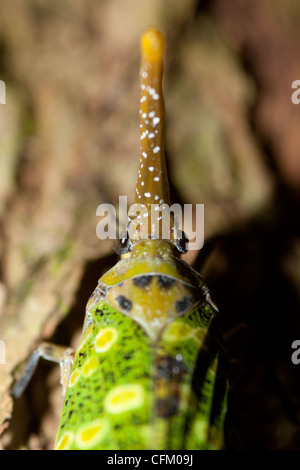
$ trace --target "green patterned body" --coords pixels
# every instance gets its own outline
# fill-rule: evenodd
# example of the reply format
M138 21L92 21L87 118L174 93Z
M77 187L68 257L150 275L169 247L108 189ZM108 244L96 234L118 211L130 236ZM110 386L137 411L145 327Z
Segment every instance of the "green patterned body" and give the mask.
M222 360L218 346L210 331L215 315L215 310L202 279L184 262L173 258L160 241L146 242L147 257L140 246L136 262L144 260L147 266L142 273L130 270L132 259L122 260L101 279L88 304L82 336L76 353L67 391L55 449L151 449L155 450L176 449L220 449L223 444L223 425L226 408L227 382L221 364ZM149 243L157 245L149 257ZM118 281L121 269L123 275L122 280Z

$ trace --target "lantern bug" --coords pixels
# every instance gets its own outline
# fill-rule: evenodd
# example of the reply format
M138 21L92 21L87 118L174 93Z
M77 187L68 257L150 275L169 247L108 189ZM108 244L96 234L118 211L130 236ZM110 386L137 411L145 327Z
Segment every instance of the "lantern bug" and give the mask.
M16 383L13 393L17 397L28 381L40 356L60 362L65 396L61 419L54 447L57 450L114 449L144 449L167 450L219 449L223 446L228 387L224 366L223 352L211 331L218 311L202 278L195 270L181 259L181 254L186 252L188 241L183 231L178 230L173 215L169 212L167 230L163 224L160 210L150 210L155 205L171 205L164 152L164 109L162 85L164 46L164 37L156 28L150 28L141 36L141 62L140 129L141 151L134 206L144 209L144 214L129 214L127 232L119 236L118 247L121 258L117 264L101 277L87 304L83 330L76 353L44 343L35 352L22 379Z

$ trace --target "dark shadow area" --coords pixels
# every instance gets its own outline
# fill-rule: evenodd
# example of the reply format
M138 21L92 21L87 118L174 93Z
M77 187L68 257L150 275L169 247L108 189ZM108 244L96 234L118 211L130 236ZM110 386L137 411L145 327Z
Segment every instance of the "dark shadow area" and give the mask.
M230 363L231 385L226 435L227 447L231 449L300 449L300 393L299 368L291 362L292 342L300 337L300 299L298 282L291 277L287 265L291 259L298 274L293 257L295 247L299 245L300 225L300 191L291 188L284 180L276 161L274 144L262 136L263 129L257 123L257 109L266 92L266 83L261 82L260 69L264 64L257 61L253 44L248 45L246 35L239 43L234 35L232 41L238 43L239 63L256 87L257 101L249 111L248 119L253 137L261 149L265 165L275 180L275 189L268 207L242 225L233 227L225 234L221 233L200 252L194 266L200 273L207 252L215 245L216 255L205 279L220 310L218 321L222 332ZM216 25L223 26L214 9L216 3L220 8L228 9L227 17L235 7L245 21L240 1L237 6L232 2L223 3L212 0L198 1L195 12L196 16L206 13L217 19ZM228 18L224 15L224 24Z
M287 274L284 265L287 256L291 256L294 244L299 236L300 230L299 218L295 216L300 210L299 195L279 182L271 206L243 226L233 227L229 233L215 239L218 254L206 280L211 290L213 297L220 309L219 322L230 360L238 365L240 377L230 392L230 407L231 419L238 431L230 429L231 434L238 434L245 449L257 449L300 448L300 433L292 432L293 427L299 427L300 411L300 394L299 371L291 360L291 344L300 334L300 305L299 292ZM201 253L193 266L201 272L203 254ZM246 339L239 326L246 328ZM290 430L291 436L287 435L286 429ZM210 245L214 246L214 240L210 240Z

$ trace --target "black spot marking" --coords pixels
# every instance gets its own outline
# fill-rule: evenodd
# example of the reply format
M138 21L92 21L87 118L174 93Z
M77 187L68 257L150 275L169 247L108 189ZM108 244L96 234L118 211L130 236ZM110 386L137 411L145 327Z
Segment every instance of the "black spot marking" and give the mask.
M127 311L130 311L132 307L132 302L128 299L122 295L119 295L116 299L116 300L121 308Z
M152 276L150 275L143 275L141 276L135 277L133 280L134 285L140 288L144 288L148 286L151 282L152 280Z
M176 310L179 314L180 313L184 311L193 304L193 298L190 296L186 296L179 300L175 303Z
M179 400L178 398L174 396L175 397L170 396L172 397L168 397L168 399L157 399L156 402L156 407L158 416L164 418L168 418L176 414L178 410Z
M188 246L189 240L187 236L184 231L179 230L178 233L178 239L175 244L175 245L179 252L183 254L187 252L188 250Z
M100 285L102 286L99 286L99 288L97 288L100 294L100 295L105 296L107 294L108 288L108 287L104 285Z
M158 416L165 418L171 417L177 413L180 400L180 384L186 371L182 356L178 357L174 357L167 355L165 356L159 356L156 358L155 379L156 388L155 393L156 398L155 401L156 411ZM168 397L164 398L159 397L157 394L161 389L169 389Z
M128 252L130 248L130 243L128 231L125 231L120 234L115 246L114 249L117 254L124 254Z
M160 275L157 277L158 284L161 289L170 289L175 283L175 279L172 278L168 276Z
M101 317L105 316L104 315L104 311L101 309L97 308L95 312L95 314L100 316Z

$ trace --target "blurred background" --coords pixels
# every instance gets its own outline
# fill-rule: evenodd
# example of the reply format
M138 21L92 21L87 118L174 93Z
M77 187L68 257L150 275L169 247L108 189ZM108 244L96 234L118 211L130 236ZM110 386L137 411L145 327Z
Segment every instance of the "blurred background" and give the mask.
M200 253L191 252L185 257L204 276L220 309L219 322L230 364L231 384L228 419L226 425L226 448L231 449L300 449L300 367L291 362L291 343L300 337L300 198L300 107L292 103L292 82L300 79L300 3L296 0L184 0L100 0L35 0L19 1L0 0L0 79L6 83L6 104L0 104L0 338L6 345L6 364L0 366L0 441L3 449L52 449L63 403L59 381L59 368L41 361L33 379L23 396L13 403L9 390L23 363L41 339L76 346L84 318L85 305L100 276L117 261L110 241L100 241L96 236L96 207L102 203L118 204L118 195L126 195L132 204L139 159L139 36L146 27L154 25L162 29L167 39L164 89L166 109L166 149L173 202L205 204L205 246Z

